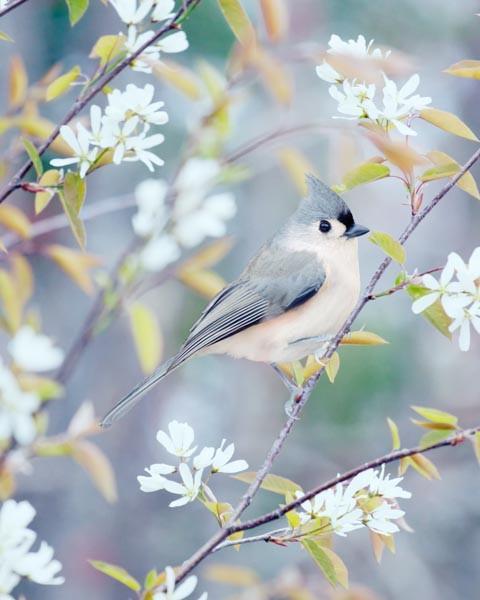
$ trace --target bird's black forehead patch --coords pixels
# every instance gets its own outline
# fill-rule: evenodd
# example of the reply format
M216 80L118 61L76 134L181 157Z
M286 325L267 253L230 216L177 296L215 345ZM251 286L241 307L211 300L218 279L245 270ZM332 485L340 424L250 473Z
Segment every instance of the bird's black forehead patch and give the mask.
M346 230L349 230L354 224L354 219L352 214L350 210L344 210L346 211L342 211L338 217L338 221L340 221L345 226Z

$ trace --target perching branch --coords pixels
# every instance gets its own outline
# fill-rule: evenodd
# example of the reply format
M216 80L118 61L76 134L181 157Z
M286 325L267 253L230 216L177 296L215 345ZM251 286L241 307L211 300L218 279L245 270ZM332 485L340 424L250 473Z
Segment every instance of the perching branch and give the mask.
M288 418L277 437L274 441L263 463L257 473L255 479L250 485L235 509L229 522L226 526L218 531L184 563L177 573L176 581L180 582L221 543L229 537L239 518L250 504L266 476L270 471L290 432L293 428L325 368L323 367L305 382L298 394L294 399L293 407ZM428 205L412 216L411 221L400 236L398 240L403 246L418 226L440 201L455 185L459 180L480 158L480 149L478 149L462 167L437 194ZM344 336L348 333L354 321L369 301L376 285L392 261L391 257L386 257L374 273L357 305L344 324L330 343L324 357L328 359L334 354Z
M14 0L11 4L2 10L0 12L0 18L26 2L28 0Z
M181 7L171 19L134 52L124 59L108 73L102 76L92 88L79 95L70 109L64 118L55 128L47 139L37 150L40 156L44 153L53 141L58 137L61 127L67 124L109 83L120 73L131 64L132 61L140 55L143 51L156 42L167 33L173 30L177 30L181 21L186 14L197 5L202 0L187 0L181 4ZM20 182L32 166L32 160L26 161L0 193L0 203L2 203L13 191L18 188Z

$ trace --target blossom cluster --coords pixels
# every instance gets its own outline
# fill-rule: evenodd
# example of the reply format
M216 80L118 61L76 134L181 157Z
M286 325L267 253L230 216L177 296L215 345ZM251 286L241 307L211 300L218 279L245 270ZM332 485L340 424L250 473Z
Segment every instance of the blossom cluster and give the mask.
M415 314L419 314L432 306L435 302L440 301L446 313L452 321L449 327L450 333L459 330L458 344L461 351L468 351L470 347L472 325L476 332L480 334L480 246L473 251L467 265L457 253L453 252L449 254L446 265L443 269L438 281L432 274L427 274L422 277L422 282L428 292L416 300L412 305L412 309Z
M36 583L46 585L59 585L64 583L64 578L58 575L62 567L61 563L53 557L53 549L45 542L41 542L39 549L35 551L30 551L37 537L35 532L27 527L35 517L36 511L28 501L17 502L13 500L6 500L0 509L0 599L5 600L14 600L10 593L18 584L22 578L27 578Z
M116 11L118 15L128 28L125 43L126 50L131 55L139 49L154 36L154 30L146 30L142 28L142 22L149 18L154 22L160 22L172 18L175 4L175 0L127 0L110 0L110 3ZM183 31L177 31L161 39L146 48L142 52L131 64L134 70L148 73L152 72L152 62L158 60L162 53L177 53L186 50L189 44L186 35Z
M325 517L329 520L329 524L325 529L341 536L359 528L366 527L372 531L384 535L390 535L400 530L395 522L404 516L404 511L399 508L396 499L401 498L407 499L411 497L411 493L400 487L401 477L390 479L390 475L385 475L385 465L379 470L369 469L355 476L347 485L340 483L333 488L320 493L313 498L302 503L301 507L304 512L300 513L300 518L303 525L313 519ZM296 495L298 499L303 496L303 492L297 490Z
M117 165L125 161L139 161L145 164L150 171L154 170L153 165L162 166L164 161L150 150L164 142L164 136L159 133L148 136L151 125L162 125L168 122L168 114L162 108L164 103L160 101L153 102L154 88L150 83L141 88L133 84L128 84L123 92L116 89L107 95L108 104L103 113L99 106L93 105L90 110L90 128L88 129L81 123L77 123L77 133L69 126L63 125L60 130L60 134L73 151L73 156L67 158L53 159L50 165L59 167L78 163L80 177L85 177L88 171L108 152L112 152L111 160Z
M179 507L195 500L207 482L208 477L216 473L226 473L231 474L241 472L248 468L247 462L241 459L231 461L236 448L232 442L225 447L226 440L224 438L219 447L205 447L197 453L197 446L193 446L194 440L194 432L191 426L186 423L171 421L168 426L169 433L159 430L156 437L158 442L162 445L169 454L180 460L178 466L162 463L153 464L146 468L147 476L142 475L137 477L141 491L152 492L163 490L179 496L179 498L170 502L169 507ZM180 476L180 482L165 477L176 473Z
M132 220L133 228L136 234L148 239L139 256L142 268L149 271L159 271L179 258L181 254L181 247L192 248L202 242L207 236L220 237L226 233L225 221L232 218L237 211L234 196L228 192L209 195L210 189L214 186L221 174L221 167L218 161L212 159L192 158L187 161L178 174L169 199L169 188L164 180L147 179L138 185L135 191L138 209ZM171 219L171 227L166 231L169 215ZM168 206L169 202L172 206L171 213Z
M32 327L24 325L16 333L8 345L8 350L13 361L12 369L0 359L0 441L9 440L12 436L20 445L26 445L33 441L36 431L34 415L41 405L41 399L35 392L23 390L17 377L18 372L36 373L49 371L59 367L63 361L64 355L63 351L54 345L51 339L34 331Z
M183 600L192 594L196 587L198 581L196 576L191 576L185 580L182 584L177 587L175 585L175 573L172 567L168 566L165 570L166 575L165 592L157 592L154 596L154 600ZM208 595L205 591L197 600L207 600Z
M387 131L391 128L395 128L402 134L406 136L413 136L417 133L411 128L410 123L421 110L431 103L431 97L424 97L414 93L418 88L420 81L418 74L414 74L399 88L395 82L383 74L384 85L382 90L383 98L383 104L380 108L377 103L377 86L372 83L361 82L355 79L350 80L336 70L328 61L324 60L316 69L317 75L323 80L331 84L329 94L338 104L337 111L343 115L339 118L354 120L369 120ZM359 35L356 41L352 39L346 42L337 35L332 35L329 41L329 48L326 52L333 57L343 57L361 60L372 60L387 59L390 53L383 54L379 48L373 48L373 39L367 44L364 36Z

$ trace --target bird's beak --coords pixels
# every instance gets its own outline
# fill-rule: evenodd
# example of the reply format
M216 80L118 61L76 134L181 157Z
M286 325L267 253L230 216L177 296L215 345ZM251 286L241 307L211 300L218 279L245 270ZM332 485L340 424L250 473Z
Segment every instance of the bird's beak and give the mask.
M368 228L361 225L355 224L354 224L346 230L344 235L349 238L353 238L361 236L366 234L370 231L369 230Z

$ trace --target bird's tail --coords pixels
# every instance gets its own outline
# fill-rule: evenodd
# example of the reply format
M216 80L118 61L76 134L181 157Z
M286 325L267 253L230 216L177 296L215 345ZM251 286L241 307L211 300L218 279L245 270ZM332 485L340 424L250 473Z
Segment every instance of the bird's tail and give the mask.
M177 362L174 357L158 367L155 371L136 386L109 411L100 422L100 426L105 429L109 427L116 421L121 418L131 410L139 401L145 392L146 392L160 380L179 366L183 361Z

